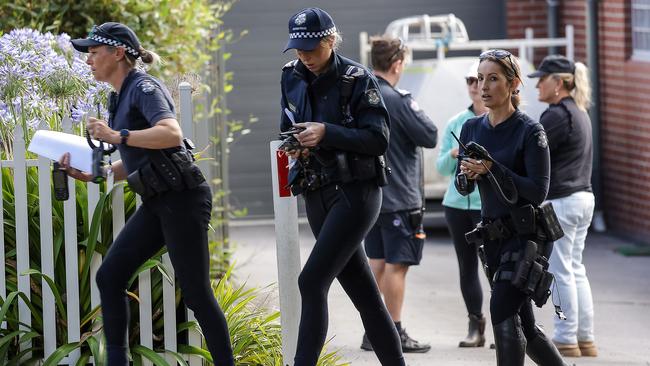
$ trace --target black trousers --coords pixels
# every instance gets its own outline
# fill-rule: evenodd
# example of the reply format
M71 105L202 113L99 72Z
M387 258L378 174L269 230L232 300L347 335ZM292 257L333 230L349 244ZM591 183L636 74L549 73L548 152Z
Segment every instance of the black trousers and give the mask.
M184 302L194 313L204 334L208 348L216 366L234 366L229 335L225 318L215 298L210 284L209 271L209 259L207 231L211 215L212 199L209 186L205 183L195 188L182 192L171 191L159 196L147 199L128 221L110 248L97 273L96 280L100 293L109 361L108 366L120 366L127 365L125 352L127 344L126 336L129 317L126 292L128 280L141 265L164 246L166 246L183 294Z
M492 285L492 295L490 298L490 316L493 324L498 324L506 319L518 314L521 319L521 325L526 336L532 336L535 331L535 317L529 297L511 284L509 279L505 281L495 281ZM488 242L486 249L489 266L493 274L499 266L501 255L506 252L517 252L522 246L520 239L513 237L501 243L493 242ZM514 262L509 262L501 265L502 270L510 271L514 271Z
M294 366L315 366L326 338L328 325L328 313L327 298L329 289L334 279L338 279L341 285L359 312L367 334L382 366L401 366L405 365L401 350L400 340L393 322L383 302L369 266L361 242L377 219L381 204L381 189L373 182L356 182L342 186L333 184L304 194L309 223L316 240L314 247L299 277L299 284L302 300L302 306L297 348Z
M461 291L466 307L468 313L478 316L482 316L482 309L483 295L479 277L479 268L483 266L479 261L477 251L477 245L467 243L465 236L466 233L474 229L481 219L480 210L467 210L448 207L444 206L444 213L453 242L459 266L460 284Z

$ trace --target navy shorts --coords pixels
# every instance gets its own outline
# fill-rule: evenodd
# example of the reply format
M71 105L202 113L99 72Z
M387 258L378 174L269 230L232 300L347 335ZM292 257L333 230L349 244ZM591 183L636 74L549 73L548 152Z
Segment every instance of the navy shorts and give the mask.
M384 213L380 214L376 222L364 240L365 249L367 256L371 259L384 259L387 263L394 264L417 265L421 262L424 239L415 238L415 229L411 227L408 211L401 211L392 213Z

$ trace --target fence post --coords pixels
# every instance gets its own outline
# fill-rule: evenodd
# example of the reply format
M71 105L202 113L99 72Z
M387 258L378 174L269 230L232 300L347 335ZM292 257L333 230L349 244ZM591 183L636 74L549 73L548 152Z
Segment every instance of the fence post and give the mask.
M50 164L50 159L40 156L39 155L37 164L38 168L38 178L39 200L41 255L41 272L54 280L54 261L52 209ZM56 350L56 314L55 299L51 289L44 279L41 281L43 294L43 328L44 358L46 359ZM49 129L46 123L41 123L40 129L45 130Z
M5 252L4 229L4 224L0 225L0 263L2 263L2 267L0 269L0 296L2 299L6 299L6 283ZM0 222L4 223L4 205L3 206L4 196L4 190L0 189ZM4 161L0 161L0 187L3 187L3 175ZM6 329L6 323L4 320L0 326L0 328Z
M75 180L68 176L69 196L72 198L64 202L64 232L65 258L66 268L71 269L78 269L78 263L77 221L76 216L76 198ZM68 336L67 343L80 342L79 278L77 270L68 270L66 273L66 288L67 320ZM72 122L69 117L65 117L62 121L63 131L67 133L72 133ZM68 358L69 364L75 364L80 356L80 350L77 349L69 354Z
M194 135L193 115L193 111L191 91L191 85L186 82L179 83L180 105L180 123L183 135L191 139ZM197 332L192 330L188 330L188 341L189 345L193 345L201 348L201 335ZM189 362L190 366L202 366L202 361L197 356L189 356ZM196 321L193 312L189 309L187 309L187 321Z
M298 284L298 277L301 269L300 256L297 205L297 199L285 188L288 172L288 157L285 153L278 151L279 141L270 141L270 147L275 225L278 272L279 294L281 316L283 365L287 366L293 363L293 358L295 354L298 336L298 330L301 308Z
M29 250L27 198L25 144L22 126L18 124L15 129L14 138L14 183L15 215L17 275L17 289L31 299L30 276L21 275L30 268ZM21 298L18 302L18 317L21 324L19 329L29 331L31 324L31 310ZM19 345L21 350L32 347L31 339L28 343ZM24 357L29 359L29 354Z

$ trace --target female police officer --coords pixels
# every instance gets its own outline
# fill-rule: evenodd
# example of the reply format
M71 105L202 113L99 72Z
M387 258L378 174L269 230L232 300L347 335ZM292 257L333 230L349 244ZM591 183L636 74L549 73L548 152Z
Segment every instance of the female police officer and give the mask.
M548 145L543 127L518 109L519 99L518 91L521 73L517 59L505 50L489 50L479 56L478 80L482 99L489 112L466 122L461 131L461 157L457 171L456 186L460 194L468 195L478 183L482 206L481 212L482 222L477 226L484 246L492 289L490 308L497 352L497 366L523 366L525 352L539 365L548 366L565 365L556 348L535 325L530 296L522 287L518 277L519 259L529 259L530 255L537 264L537 246L544 248L543 240L538 240L534 209L544 201L549 187L550 163ZM539 300L534 298L539 307L547 299ZM539 276L544 276L543 271L538 271ZM482 152L481 145L487 151Z
M337 54L335 50L340 39L331 16L319 8L307 8L293 15L289 21L289 41L285 50L295 49L298 59L288 63L283 69L281 82L282 94L282 112L281 131L287 131L293 126L303 130L294 135L304 148L303 152L292 152L300 161L291 169L299 173L291 178L292 190L304 196L309 223L317 241L298 279L302 298L302 309L295 366L315 366L326 337L328 321L327 294L332 282L336 277L359 311L368 336L382 365L404 365L399 338L394 325L383 303L369 267L361 243L378 216L381 203L381 190L376 182L383 168L378 165L378 157L386 150L388 142L388 115L382 99L376 79L362 66Z
M558 211L558 218L566 235L554 243L554 249L549 260L549 270L554 274L558 291L567 320L555 319L553 340L562 355L569 356L597 356L597 349L594 343L594 320L593 300L590 285L582 258L586 235L592 218L594 207L594 197L591 186L591 178L593 153L591 123L586 110L590 104L590 89L587 67L579 61L575 63L564 56L558 55L551 55L544 58L537 70L528 76L538 78L539 101L549 103L549 107L539 119L547 132L551 159L551 172L548 199Z
M138 58L147 64L157 60L157 55L142 48L136 34L124 24L109 22L93 28L87 38L71 40L77 51L90 53L87 60L96 80L110 83L115 90L109 107L110 117L108 122L91 118L87 125L88 132L95 138L118 146L122 159L111 166L116 180L128 178L131 188L142 195L143 203L128 221L111 246L98 271L96 279L100 292L109 366L124 366L128 364L126 349L127 344L128 306L126 294L127 282L137 268L162 247L166 246L181 286L185 302L194 313L201 327L215 365L234 365L226 321L212 292L209 277L209 256L207 244L207 229L211 214L211 195L209 187L187 151L182 145L182 136L170 94L159 81L134 67ZM69 154L65 154L60 161L70 176L83 181L91 181L92 175L69 168Z

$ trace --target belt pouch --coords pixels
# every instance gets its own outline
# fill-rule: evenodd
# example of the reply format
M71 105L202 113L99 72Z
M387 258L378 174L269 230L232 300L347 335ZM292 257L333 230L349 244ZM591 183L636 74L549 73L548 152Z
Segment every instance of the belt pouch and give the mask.
M342 183L347 183L352 181L352 176L348 162L347 157L347 153L340 151L335 154L336 158L337 168L340 179Z
M161 193L168 190L169 188L162 179L160 179L151 164L146 164L140 168L140 178L144 184L149 194L156 194Z
M387 165L386 161L383 155L375 157L375 173L377 178L377 182L378 186L386 186L388 183L388 176L391 172L391 169Z
M193 163L193 156L188 150L182 150L171 154L171 159L178 169L179 170L185 184L188 189L191 189L196 187L205 181L205 179L200 169L197 165Z
M534 294L539 282L541 279L544 272L545 272L541 264L537 262L533 262L529 273L528 278L522 291L528 295Z
M537 245L535 242L528 240L520 253L520 257L518 261L515 266L514 275L511 282L516 288L524 290L523 289L527 282L531 268L537 256Z
M516 230L519 235L528 235L536 233L535 210L533 206L529 204L512 210L511 213L512 220Z
M139 169L128 175L126 179L131 190L136 193L143 197L147 197L147 189L142 179L140 173Z
M543 229L546 234L548 241L555 241L563 237L564 233L550 201L546 201L540 205L538 210L540 223Z
M531 297L535 303L537 307L542 307L546 302L551 293L550 289L554 278L553 274L547 271L544 271L539 282L538 283L534 293Z

